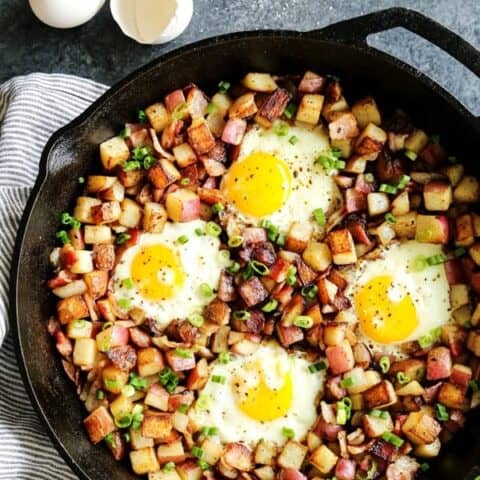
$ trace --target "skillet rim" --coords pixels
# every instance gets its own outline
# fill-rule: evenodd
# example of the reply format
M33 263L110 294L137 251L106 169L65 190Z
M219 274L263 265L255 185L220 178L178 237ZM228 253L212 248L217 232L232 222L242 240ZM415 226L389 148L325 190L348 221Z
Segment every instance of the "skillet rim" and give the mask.
M67 464L81 480L93 480L75 460L73 456L65 447L52 426L34 387L27 368L26 355L22 343L23 336L17 309L18 301L18 280L20 268L20 256L23 252L23 243L27 234L32 211L38 200L39 196L46 184L50 173L48 167L50 155L65 134L81 126L109 100L138 79L152 70L161 67L161 64L187 52L221 43L228 43L250 38L272 38L276 37L314 40L328 44L346 46L351 49L377 57L382 61L409 74L434 93L440 96L463 116L467 117L475 125L479 125L479 118L475 117L471 112L450 93L428 76L410 65L395 57L362 43L345 45L341 40L329 38L333 29L343 21L325 27L329 32L324 39L322 34L323 30L303 31L276 29L253 30L229 33L200 40L175 49L160 56L141 66L109 88L82 113L52 134L45 146L40 157L38 173L20 220L13 251L9 285L9 322L13 338L17 364L32 406L46 427L46 431L56 449ZM350 20L361 19L361 15Z

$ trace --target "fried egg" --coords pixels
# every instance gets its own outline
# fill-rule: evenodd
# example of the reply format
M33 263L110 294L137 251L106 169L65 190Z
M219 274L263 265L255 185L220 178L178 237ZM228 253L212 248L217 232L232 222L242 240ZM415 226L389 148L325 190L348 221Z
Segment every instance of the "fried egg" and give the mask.
M307 368L313 363L300 353L290 354L276 343L272 341L261 345L256 352L250 355L232 357L228 363L221 363L219 359L212 363L209 380L201 392L198 400L192 414L194 422L200 427L216 426L221 441L226 442L240 441L252 445L256 444L260 438L281 445L288 439L284 432L290 432L296 440L303 439L317 417L317 400L325 381L324 371L312 373Z
M238 158L230 167L223 179L221 189L235 218L241 223L256 224L261 220L268 220L285 232L293 221L311 221L313 210L320 208L327 214L341 205L341 194L332 177L326 173L320 165L314 164L319 154L329 149L328 135L322 127L290 126L287 135L278 136L273 129L265 129L259 126L254 126L245 135L241 145Z
M441 246L413 241L400 244L393 244L383 250L383 258L372 260L364 260L359 263L356 269L345 273L350 283L345 292L351 301L358 321L359 331L359 339L367 342L373 350L388 353L400 353L398 346L405 342L417 340L434 329L449 322L450 314L450 305L449 286L443 264L428 266L418 271L418 258L426 258L442 253Z
M125 251L115 269L113 277L113 293L119 305L129 309L139 307L145 311L146 316L155 320L159 328L165 328L172 319L184 319L195 313L200 313L203 307L212 300L200 286L207 284L212 290L217 287L221 271L230 261L219 251L220 241L217 237L206 235L197 235L196 231L205 232L205 222L197 220L186 223L167 223L162 233L143 233L137 245L129 248Z

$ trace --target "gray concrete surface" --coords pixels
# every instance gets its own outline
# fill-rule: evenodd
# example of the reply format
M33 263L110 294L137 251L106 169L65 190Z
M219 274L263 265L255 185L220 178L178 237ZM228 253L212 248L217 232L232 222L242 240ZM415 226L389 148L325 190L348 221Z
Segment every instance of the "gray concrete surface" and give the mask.
M227 32L265 28L278 28L304 30L319 28L343 19L394 6L403 6L420 11L451 29L480 49L480 0L474 0L297 0L194 0L195 10L191 24L185 33L173 42L163 46L142 46L124 36L112 19L107 3L99 14L87 24L78 28L66 31L52 29L41 24L32 14L26 0L0 0L0 82L13 76L35 71L69 73L91 78L97 81L112 84L139 66L169 50L196 40ZM433 77L476 113L480 115L480 81L446 55L442 55L437 49L407 32L395 30L375 36L371 41L377 47L399 57Z

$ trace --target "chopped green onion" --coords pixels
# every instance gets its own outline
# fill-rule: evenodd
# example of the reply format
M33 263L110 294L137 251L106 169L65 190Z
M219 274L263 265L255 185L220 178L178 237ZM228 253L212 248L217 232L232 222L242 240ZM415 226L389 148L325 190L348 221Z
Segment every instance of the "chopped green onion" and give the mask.
M198 466L203 470L207 470L212 467L205 461L200 459L199 459L197 461Z
M137 170L141 169L142 165L141 165L140 161L136 160L132 160L125 162L125 164L123 166L123 170L126 172Z
M273 125L273 132L278 136L285 136L288 134L289 128L288 124L284 122L280 121L277 120Z
M190 184L190 179L186 177L180 180L180 184L183 186L186 186Z
M337 414L336 418L337 424L341 425L345 425L349 419L351 415L351 410L352 404L350 398L346 397L345 398L337 402L336 406L337 410Z
M225 93L229 90L231 86L230 82L226 81L220 81L218 85L219 89L219 90L221 93Z
M440 421L445 421L449 420L449 415L448 411L445 406L439 403L436 403L435 408L436 414L436 418Z
M318 291L318 287L315 285L305 285L301 290L301 295L307 298L312 300L315 299Z
M125 385L122 389L122 395L126 397L131 397L135 395L135 388L131 385Z
M204 322L204 318L201 314L197 313L193 313L188 319L189 323L195 327L200 327L202 326Z
M61 230L56 233L56 238L60 240L60 242L64 245L71 242L70 241L67 233L65 230Z
M148 383L147 379L143 378L133 372L131 373L130 374L130 379L129 384L136 390L144 391L147 387Z
M146 114L144 110L138 110L137 115L138 119L141 123L145 123L147 122L147 118Z
M420 272L424 270L426 268L427 264L427 259L426 257L422 255L417 255L413 260L412 269L416 272Z
M130 137L131 133L131 129L126 127L119 133L119 137L125 139L123 138Z
M177 347L175 350L176 355L182 358L183 358L187 359L192 357L192 353L190 350L182 348Z
M309 372L313 374L326 369L327 367L326 363L323 361L319 361L319 362L309 365L308 368Z
M144 157L143 162L143 168L146 170L150 169L151 167L157 163L157 158L152 155L148 155Z
M73 229L78 230L81 226L81 222L66 212L65 212L61 214L61 221L62 225L69 226Z
M189 241L188 236L184 235L182 235L178 237L176 241L177 241L177 243L182 245L188 242Z
M295 266L292 265L288 268L287 273L287 277L285 281L286 281L287 285L293 286L296 282L296 276L297 270Z
M397 192L397 187L396 187L392 185L382 183L379 188L379 191L385 193L392 194L396 194Z
M284 427L282 429L282 434L285 438L289 439L293 439L295 435L295 433L292 428Z
M220 352L218 356L218 361L222 364L226 364L230 362L230 353L228 352Z
M326 217L323 209L321 208L316 208L318 209L314 209L312 213L314 219L319 226L324 226L326 223Z
M420 468L423 473L424 472L428 471L430 469L430 465L427 463L425 462L420 465ZM480 480L478 476L477 479L473 479L476 480Z
M390 369L390 361L389 357L385 356L382 356L379 361L379 365L382 372L382 373L386 374Z
M341 156L341 151L338 149L330 149L322 153L315 162L321 165L325 170L328 174L332 169L340 169L345 167L345 161L339 159Z
M417 153L411 150L406 149L408 150L405 151L405 156L411 160L411 161L415 161L417 158Z
M169 367L165 367L159 374L160 382L165 388L169 393L173 393L177 386L179 381L179 379Z
M447 159L449 163L454 164L458 163L457 157L453 156L449 156Z
M85 178L83 176L79 176L77 180L78 184L84 184L85 182Z
M410 377L405 374L406 373L399 371L396 376L397 378L397 380L401 385L409 383L411 381Z
M191 454L195 457L199 459L201 459L203 455L203 450L200 448L196 446L193 446L191 450Z
M410 176L406 175L402 175L399 180L397 184L397 188L401 190L405 188L410 180Z
M235 248L240 247L243 243L243 237L239 235L235 235L237 236L233 236L228 239L228 246L232 248Z
M427 348L433 344L440 339L442 333L442 329L441 327L437 327L429 332L429 333L419 338L418 341L419 345L422 349Z
M204 297L208 298L212 296L213 294L214 293L212 288L206 283L202 283L199 287L201 295Z
M127 414L119 418L115 418L115 425L119 428L128 428L132 423L133 418L131 414Z
M230 259L230 252L227 250L225 249L223 249L218 252L218 257L219 255L220 260L225 261L231 260Z
M226 269L231 273L237 273L240 269L240 265L238 262L234 261L233 261L229 267Z
M218 431L217 427L204 427L201 429L201 433L206 436L213 436L218 434Z
M127 443L129 443L131 441L131 437L129 433L130 432L125 432L123 435L124 438Z
M213 236L219 236L222 230L220 226L216 223L211 221L209 221L206 226L205 230L208 235Z
M123 281L123 286L128 289L132 289L134 285L133 286L133 282L131 278L125 278Z
M110 433L106 435L104 439L105 442L108 446L113 447L114 443L114 439L112 433Z
M297 110L297 107L294 103L290 102L287 106L284 111L284 114L287 119L292 119L295 114Z
M387 222L392 225L396 223L396 217L391 213L386 213L384 217Z
M467 250L463 247L459 247L455 249L453 253L456 258L460 257L466 254L467 252Z
M273 311L277 308L278 304L278 301L274 299L269 300L261 309L264 312L269 313Z
M104 394L103 390L99 389L100 390L97 390L96 394L96 398L99 400L103 400L104 398Z
M221 375L213 375L211 378L213 383L225 384L226 380L226 377Z
M169 462L168 462L162 467L162 471L167 472L173 472L171 471L175 470L175 463L171 461Z
M398 448L399 448L404 444L404 440L391 432L385 432L382 436L381 438L386 441L390 443L394 446Z
M375 178L373 174L371 173L365 173L364 176L364 181L368 183L373 183L375 182Z
M217 110L217 107L214 103L210 102L207 106L206 111L208 114L212 114L213 113Z
M468 385L472 391L472 392L476 392L480 391L480 381L476 380L471 380Z
M382 419L386 419L388 416L389 415L388 412L376 409L374 409L369 412L369 415L374 417Z
M211 208L213 214L217 214L225 209L224 205L222 203L218 202L214 204L213 204Z
M197 399L195 407L198 411L202 411L207 409L209 407L210 401L210 396L207 394L200 394Z
M283 233L279 233L277 237L276 241L275 241L278 246L282 247L285 245L286 239L286 235Z
M102 326L102 330L105 330L113 326L113 322L105 322Z
M354 377L346 377L340 381L340 386L343 388L349 388L353 386L354 386L355 382L353 378Z
M264 264L261 262L254 260L249 262L249 264L254 272L262 276L267 276L270 272L269 268Z
M311 328L313 325L313 320L310 316L306 315L299 315L294 318L293 324L298 327L306 329Z
M189 406L186 404L180 404L178 408L177 407L177 411L183 414L185 414L188 410Z
M299 139L297 136L294 135L289 138L289 143L292 145L296 145L298 143Z
M124 298L117 300L117 302L118 304L121 309L126 310L130 308L131 304L131 303L130 299Z
M443 264L447 259L445 255L441 253L425 258L428 265L433 266Z
M205 234L205 233L202 229L197 227L194 231L197 236L204 236Z
M233 317L238 320L248 320L250 317L250 313L246 310L238 310L234 312L233 313Z
M173 110L171 115L174 120L180 120L184 117L188 110L188 106L187 102L183 102L179 104L178 104Z
M131 237L131 235L127 233L121 233L117 236L116 240L116 244L119 245L121 245L127 242Z

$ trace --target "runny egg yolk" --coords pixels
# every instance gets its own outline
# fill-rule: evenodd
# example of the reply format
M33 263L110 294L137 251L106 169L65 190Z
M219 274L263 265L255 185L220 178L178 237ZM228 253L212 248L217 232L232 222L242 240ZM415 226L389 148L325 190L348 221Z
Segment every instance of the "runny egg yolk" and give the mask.
M179 256L175 251L163 244L154 244L156 245L143 246L135 256L131 266L131 277L135 285L143 298L150 300L161 300L172 298L182 286L185 279L185 274Z
M410 295L406 293L397 301L391 300L393 295L389 295L393 287L393 278L387 275L374 277L361 287L355 295L354 299L356 312L361 329L371 340L383 344L387 344L404 340L408 338L418 326L418 320L416 310Z
M233 163L225 177L222 188L228 200L242 213L260 218L270 214L280 209L289 197L291 191L292 175L286 163L282 160L270 154L263 152L255 152L242 159Z
M293 383L289 371L283 375L283 384L275 388L270 387L265 378L264 372L259 368L255 368L258 381L255 385L247 387L242 380L234 380L236 386L235 393L239 409L249 417L258 421L272 421L286 415L290 409L293 399ZM246 366L245 372L252 373L251 367Z

